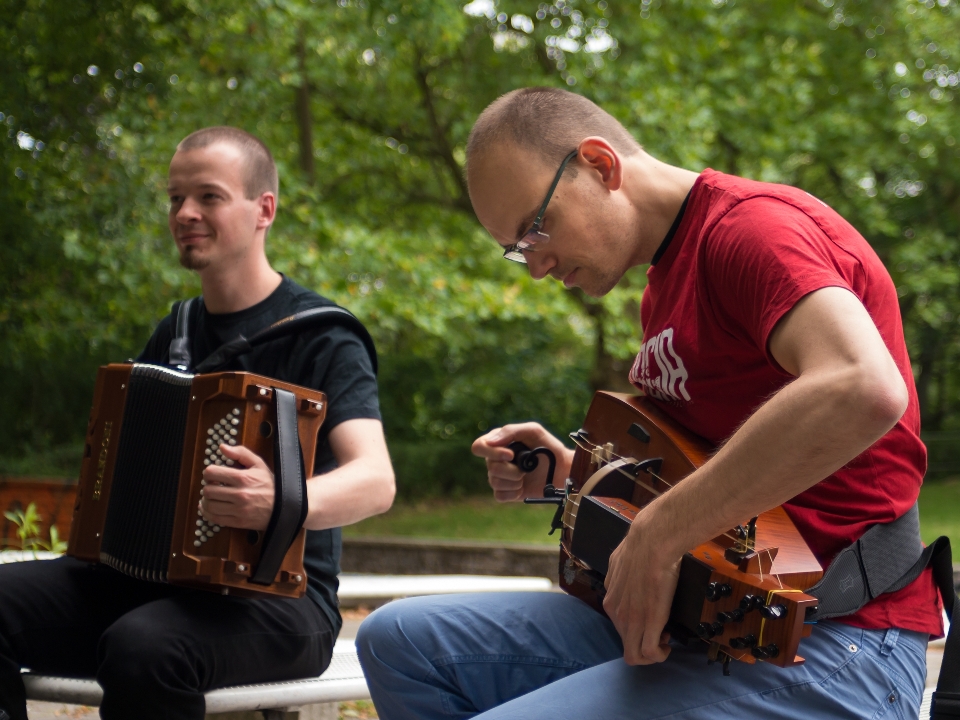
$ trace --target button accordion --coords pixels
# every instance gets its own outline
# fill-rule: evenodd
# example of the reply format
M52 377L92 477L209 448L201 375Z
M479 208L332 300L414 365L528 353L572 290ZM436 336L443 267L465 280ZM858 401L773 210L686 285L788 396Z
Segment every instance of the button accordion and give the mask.
M307 509L305 468L313 468L318 432L327 411L325 394L247 372L227 372L193 375L163 367L143 364L112 364L99 368L67 554L82 560L102 563L136 578L244 596L266 594L300 598L306 590L306 574L303 567L305 532L302 528ZM233 465L219 450L219 444L243 445L262 458L275 474L278 492L269 526L264 532L216 526L199 513L204 468L211 464Z

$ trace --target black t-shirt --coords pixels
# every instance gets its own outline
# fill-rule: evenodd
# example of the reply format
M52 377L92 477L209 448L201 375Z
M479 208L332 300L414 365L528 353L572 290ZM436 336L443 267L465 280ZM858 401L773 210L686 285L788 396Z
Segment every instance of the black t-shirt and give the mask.
M343 421L359 418L380 419L376 380L369 355L361 339L349 329L334 325L281 338L265 344L233 360L219 371L246 371L322 391L327 395L327 415L319 433L314 475L330 471L338 466L327 441L331 429ZM247 337L277 321L301 311L335 304L285 277L278 288L262 302L239 312L222 314L209 314L202 302L196 302L189 325L192 329L190 351L195 365L223 344L242 334ZM335 628L341 627L337 598L339 563L341 552L341 530L307 531L304 563L308 576L307 594L321 607ZM167 364L174 325L172 316L167 316L159 324L137 361L146 363Z

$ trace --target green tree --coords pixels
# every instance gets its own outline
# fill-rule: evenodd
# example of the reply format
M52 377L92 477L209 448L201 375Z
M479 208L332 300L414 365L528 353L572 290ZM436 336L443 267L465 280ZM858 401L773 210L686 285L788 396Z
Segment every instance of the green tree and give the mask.
M463 177L464 145L474 118L492 99L513 88L538 84L566 86L597 101L622 121L656 157L696 170L707 167L802 187L840 210L875 246L897 282L927 428L951 428L958 422L958 199L955 99L960 30L955 0L836 0L748 3L731 0L558 0L552 3L476 0L465 5L441 0L265 0L252 4L174 0L163 3L95 2L68 11L38 0L3 1L3 11L16 21L1 31L4 71L0 105L9 134L0 151L0 202L5 214L0 374L9 431L0 433L0 454L13 455L75 440L81 433L96 363L133 355L172 301L197 291L190 276L178 268L165 228L165 167L178 139L200 126L231 123L261 135L275 152L281 172L281 213L268 241L271 260L284 272L351 308L370 324L383 357L381 387L388 437L410 488L425 471L448 491L482 486L464 453L477 431L513 419L538 418L560 433L577 427L593 388L621 386L639 341L639 302L646 276L638 268L602 301L529 280L523 268L504 263L472 215Z

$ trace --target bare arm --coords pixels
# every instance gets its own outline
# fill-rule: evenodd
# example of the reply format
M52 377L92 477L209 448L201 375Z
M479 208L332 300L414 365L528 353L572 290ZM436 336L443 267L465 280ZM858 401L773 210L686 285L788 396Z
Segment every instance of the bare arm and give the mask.
M841 288L824 288L805 297L779 322L770 339L770 351L780 365L795 378L749 418L708 463L641 511L625 540L612 556L604 606L624 640L625 658L630 665L663 661L669 652L662 635L676 584L679 559L683 553L757 514L785 502L831 474L882 437L899 420L908 403L907 387L866 309L853 294Z
M354 419L339 424L330 432L329 442L340 467L330 472L308 480L309 513L304 527L315 530L352 524L368 517L385 512L391 507L395 494L395 479L380 420Z
M329 443L339 466L330 472L310 478L307 482L308 498L308 515L303 527L314 530L346 525L386 511L391 506L395 492L395 480L380 421L371 419L354 419L341 422L329 433ZM204 489L201 510L207 519L222 526L263 530L268 526L275 498L274 476L261 458L242 446L220 445L221 453L236 461L243 467L208 466L203 473L207 483Z

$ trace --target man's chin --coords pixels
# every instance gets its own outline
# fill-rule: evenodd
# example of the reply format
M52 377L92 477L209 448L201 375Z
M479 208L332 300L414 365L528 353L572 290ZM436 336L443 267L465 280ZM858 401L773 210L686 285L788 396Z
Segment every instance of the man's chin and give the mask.
M199 271L204 269L209 266L210 262L209 258L202 257L188 249L180 254L179 261L182 267L190 270Z
M601 298L609 293L617 285L618 279L611 277L603 277L599 278L591 277L585 277L583 283L578 285L582 292L593 298Z

